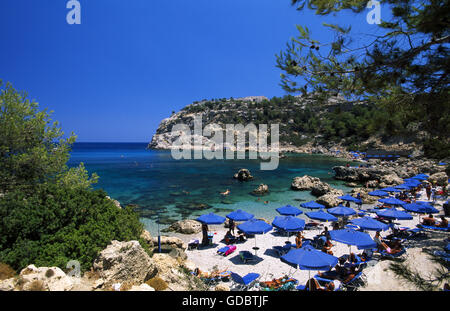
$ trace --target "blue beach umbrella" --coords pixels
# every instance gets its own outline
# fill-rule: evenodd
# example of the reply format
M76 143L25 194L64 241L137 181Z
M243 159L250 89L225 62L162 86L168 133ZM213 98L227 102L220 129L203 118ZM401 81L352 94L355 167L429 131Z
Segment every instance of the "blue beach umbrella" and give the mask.
M289 232L296 232L301 231L303 230L305 226L305 222L303 219L297 218L293 216L276 216L272 224L275 227L283 230Z
M392 192L401 192L401 190L399 189L397 189L393 187L385 187L387 188L382 188L381 191Z
M409 204L405 204L402 206L406 211L411 212L427 214L439 213L439 210L428 204L410 203Z
M393 197L389 197L387 198L383 198L378 200L379 202L384 203L390 205L401 205L405 204L405 202L401 200L397 199Z
M413 187L409 185L404 183L394 187L395 188L401 190L409 190Z
M356 214L356 212L354 209L347 207L339 205L339 206L332 208L328 209L328 213L329 213L335 216L348 216Z
M307 245L301 248L297 249L292 249L286 254L281 257L281 260L291 264L295 265L302 270L318 270L327 271L334 267L338 263L338 258Z
M410 220L414 218L409 214L409 213L398 210L395 208L388 208L390 209L385 209L380 211L376 211L376 214L381 217L392 219L405 220Z
M389 193L386 192L381 190L377 190L367 193L371 196L375 196L382 197L389 196Z
M232 212L226 215L226 217L234 221L246 221L251 219L255 216L254 215L244 211L240 209L237 210Z
M318 211L305 213L305 215L312 219L318 220L321 221L338 221L338 218L322 210L320 210Z
M350 246L353 245L357 246L358 249L367 249L376 247L376 242L371 238L369 234L363 232L357 231L350 229L341 229L337 230L333 230L329 231L330 237L332 240L346 244Z
M221 224L225 222L225 217L220 216L213 213L208 213L210 214L206 214L202 215L196 219L198 221L205 224Z
M298 268L302 270L308 270L309 275L308 280L310 280L310 270L324 271L328 271L332 269L338 262L338 258L324 252L317 250L311 246L308 245L298 249L292 249L286 254L281 257L281 260L290 264L294 265Z
M343 195L345 196L341 196L338 198L345 201L356 202L354 203L359 203L360 200L356 198L349 195Z
M309 201L311 202L302 203L300 206L304 208L312 209L316 209L325 208L325 206L314 201Z
M421 181L426 180L428 177L428 175L425 175L419 174L410 178L411 179L419 180Z
M295 216L299 215L303 213L301 210L296 207L289 205L287 205L276 209L277 212L282 215L290 215Z
M411 185L412 187L416 187L422 184L422 182L416 179L404 179L405 183L403 184L407 185Z
M374 219L370 217L361 217L363 218L359 218L351 220L350 222L358 226L362 229L364 230L379 231L384 231L390 228L389 227L388 225Z
M256 219L253 218L237 226L237 228L247 234L255 235L255 246L254 248L256 256L258 248L256 246L256 234L263 234L268 232L273 229L272 225L266 223L265 221Z

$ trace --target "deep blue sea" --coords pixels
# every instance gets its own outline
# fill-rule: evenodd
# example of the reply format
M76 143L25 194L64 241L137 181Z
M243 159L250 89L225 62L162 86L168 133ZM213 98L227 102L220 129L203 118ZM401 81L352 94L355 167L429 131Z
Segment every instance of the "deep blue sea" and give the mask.
M271 171L260 170L260 160L174 160L169 151L146 150L147 143L74 143L69 166L76 166L82 161L90 173L96 172L101 178L94 188L101 188L123 205L133 204L141 216L141 220L153 235L158 231L155 222L159 217L162 228L177 220L197 217L202 214L212 212L224 216L231 211L240 208L268 220L272 219L277 215L276 208L289 204L299 207L300 203L316 199L308 191L300 192L289 190L292 179L297 176L309 175L317 177L339 189L350 190L341 182L333 179L332 166L346 164L345 160L319 155L291 155L280 160L278 169ZM248 168L255 178L248 182L239 182L232 177L241 168ZM270 190L270 194L260 197L250 194L260 183L268 184ZM225 197L219 193L230 189L230 194Z

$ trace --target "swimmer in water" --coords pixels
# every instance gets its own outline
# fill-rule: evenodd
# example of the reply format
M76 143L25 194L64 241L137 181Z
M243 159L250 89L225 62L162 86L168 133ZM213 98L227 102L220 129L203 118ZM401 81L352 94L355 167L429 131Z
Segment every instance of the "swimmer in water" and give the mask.
M268 204L270 202L268 201L264 201L265 204Z
M229 194L230 192L230 190L228 189L224 192L220 192L222 193L220 194L225 196Z

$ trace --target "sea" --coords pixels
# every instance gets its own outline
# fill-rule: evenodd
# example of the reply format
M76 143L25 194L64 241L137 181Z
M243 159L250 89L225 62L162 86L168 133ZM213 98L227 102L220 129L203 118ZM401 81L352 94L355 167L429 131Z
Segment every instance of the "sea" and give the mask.
M229 160L185 159L177 160L173 158L170 151L147 150L147 143L74 143L68 165L77 166L82 162L90 174L97 173L100 178L93 188L105 190L109 196L119 201L122 206L131 205L139 214L147 230L154 235L174 222L183 219L194 219L203 214L212 212L224 217L233 210L241 209L253 214L258 218L263 218L270 221L277 215L276 208L286 205L300 207L301 203L316 199L307 191L292 191L290 186L294 177L306 175L317 177L338 189L348 192L350 188L345 186L343 182L333 179L333 166L347 164L348 160L322 155L296 154L288 154L285 158L281 158L277 170L260 170L261 160L239 159ZM232 177L241 168L248 168L255 179L245 182L240 182ZM269 194L262 196L256 196L251 193L260 184L268 184ZM227 196L222 195L226 190L230 190Z

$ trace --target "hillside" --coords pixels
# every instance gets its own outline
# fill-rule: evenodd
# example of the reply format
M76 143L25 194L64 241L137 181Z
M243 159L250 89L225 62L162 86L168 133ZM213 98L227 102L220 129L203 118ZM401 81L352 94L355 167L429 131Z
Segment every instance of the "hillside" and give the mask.
M241 124L246 125L250 123L258 124L279 124L280 134L280 146L282 150L304 152L311 148L320 146L328 150L332 148L360 150L379 148L390 150L399 150L414 149L417 154L421 154L422 144L428 135L425 131L421 130L421 123L407 118L399 114L392 113L370 103L350 103L337 96L331 96L327 98L317 98L311 94L302 96L289 96L268 98L261 96L238 98L204 100L190 104L161 122L148 147L154 149L169 149L174 141L178 136L171 133L172 127L176 124L183 123L188 125L192 131L194 117L202 115L203 126L214 122L224 128L226 124Z

